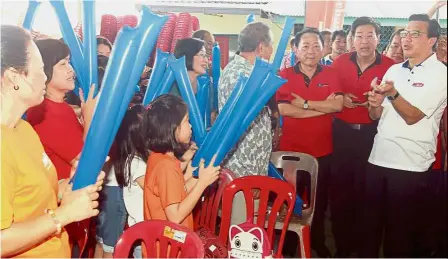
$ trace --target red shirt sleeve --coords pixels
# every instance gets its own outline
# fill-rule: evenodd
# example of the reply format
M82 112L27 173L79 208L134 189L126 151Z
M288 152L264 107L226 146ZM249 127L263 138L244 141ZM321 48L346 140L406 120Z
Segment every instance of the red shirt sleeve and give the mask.
M335 93L339 93L343 92L342 89L341 84L341 80L336 70L331 67L327 68L330 69L331 73L331 78L332 78L330 86L330 94Z
M291 94L291 90L289 86L290 84L288 76L289 78L289 72L288 71L292 68L288 68L283 70L278 75L284 79L288 80L288 82L283 85L278 91L277 89L276 97L277 103L289 103L292 99Z

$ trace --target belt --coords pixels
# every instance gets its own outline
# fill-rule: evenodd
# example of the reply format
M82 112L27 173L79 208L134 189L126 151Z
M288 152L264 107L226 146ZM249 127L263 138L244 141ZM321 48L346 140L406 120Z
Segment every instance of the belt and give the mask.
M334 120L337 121L341 123L354 130L362 130L368 127L372 127L372 125L370 124L355 124L349 123L339 119Z

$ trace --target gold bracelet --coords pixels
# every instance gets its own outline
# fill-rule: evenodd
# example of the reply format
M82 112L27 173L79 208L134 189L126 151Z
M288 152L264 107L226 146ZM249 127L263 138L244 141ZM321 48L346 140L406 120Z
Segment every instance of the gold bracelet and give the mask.
M56 231L55 235L60 235L62 231L62 226L60 222L56 217L56 215L54 211L50 209L45 209L45 213L50 215L52 218L52 219L56 226Z

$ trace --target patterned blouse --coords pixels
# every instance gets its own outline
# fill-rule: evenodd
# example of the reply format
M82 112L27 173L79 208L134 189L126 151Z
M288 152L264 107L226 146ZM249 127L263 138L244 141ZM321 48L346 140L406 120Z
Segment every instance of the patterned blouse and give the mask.
M224 162L223 166L234 172L237 177L241 177L249 175L267 175L268 165L272 149L272 142L270 112L269 108L265 107L249 127L236 146L227 156ZM254 66L248 60L236 54L235 57L225 68L220 78L218 89L218 98L219 110L221 110L230 96L240 74L242 73L249 78Z

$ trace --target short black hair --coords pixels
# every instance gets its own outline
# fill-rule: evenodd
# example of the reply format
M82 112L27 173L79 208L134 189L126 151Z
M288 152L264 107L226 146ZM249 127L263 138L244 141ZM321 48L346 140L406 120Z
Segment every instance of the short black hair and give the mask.
M347 33L343 30L338 30L334 32L333 31L332 38L332 42L334 42L338 36L343 38L346 39L347 35Z
M102 36L97 36L97 46L98 46L102 44L107 46L111 49L109 50L112 50L112 45L110 41L106 38Z
M289 43L292 48L295 44L295 38L292 38Z
M302 36L307 33L313 33L317 35L318 35L319 38L323 46L324 44L324 39L321 33L316 28L312 28L306 27L298 33L296 34L294 42L294 43L297 48L299 44Z
M173 152L176 157L180 160L184 153L188 150L189 146L178 142L176 139L176 131L183 119L187 114L188 108L185 102L179 97L169 94L161 95L148 105L144 114L142 124L142 138L145 142L145 147L150 151L164 154L168 152Z
M182 57L185 56L187 70L189 71L193 71L193 64L194 56L202 50L202 49L205 45L204 41L199 39L193 38L187 38L177 41L174 51L174 55L177 59Z
M198 30L193 33L192 38L200 39L201 40L205 40L205 36L207 35L211 35L211 33L209 31L205 30Z
M370 17L363 16L356 19L351 26L351 34L354 36L358 27L360 26L369 25L373 26L375 30L376 35L379 36L380 34L380 25L377 21Z
M440 26L436 19L430 19L430 17L426 14L414 14L409 17L409 22L412 21L419 21L426 22L428 25L428 32L427 34L428 38L439 38L441 33L440 32Z
M31 34L23 28L17 26L9 25L1 25L1 72L2 76L7 69L12 68L25 75L27 74L28 70L29 55L28 54L28 48L32 40Z
M35 41L36 44L41 54L44 65L44 71L47 77L46 85L48 85L51 81L53 73L53 68L57 63L66 58L70 55L70 50L68 46L63 42L57 39L44 39Z

